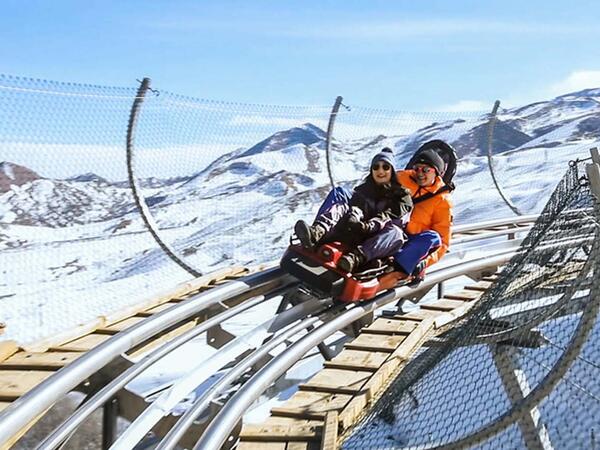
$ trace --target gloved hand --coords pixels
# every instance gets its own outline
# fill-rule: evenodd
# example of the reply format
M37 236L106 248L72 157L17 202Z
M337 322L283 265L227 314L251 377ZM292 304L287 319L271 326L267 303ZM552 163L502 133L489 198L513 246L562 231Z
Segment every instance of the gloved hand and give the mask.
M354 234L363 234L363 229L364 229L362 220L364 216L362 210L357 207L352 207L348 215L347 222L347 229L349 233Z
M359 235L363 235L367 236L372 234L376 232L379 228L377 222L371 221L361 221L355 222L357 221L348 220L348 231L353 234Z
M364 215L363 211L359 208L355 206L352 206L348 214L348 223L356 223L360 222L364 219Z
M396 197L401 198L408 196L410 197L410 191L405 187L399 184L393 184L391 187L392 192Z

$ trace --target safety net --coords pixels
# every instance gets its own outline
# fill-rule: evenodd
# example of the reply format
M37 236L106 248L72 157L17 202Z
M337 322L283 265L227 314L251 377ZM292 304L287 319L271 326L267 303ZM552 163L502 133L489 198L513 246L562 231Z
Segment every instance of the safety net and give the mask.
M518 252L502 270L498 278L462 320L426 338L417 354L403 364L383 394L346 438L342 449L512 448L597 448L598 418L600 411L600 354L598 312L600 282L597 271L600 264L599 227L600 212L591 192L583 160L570 165Z
M488 168L490 160L496 168L497 182L522 213L539 212L555 183L556 168L587 150L597 137L593 123L583 122L593 111L587 107L578 113L568 104L571 122L566 126L546 110L501 110L490 133L490 111L404 112L357 107L349 100L332 116L332 105L310 106L263 105L209 100L173 94L151 84L143 93L138 87L114 87L49 81L0 75L0 242L0 320L7 325L1 338L28 344L156 296L168 288L202 274L235 265L251 267L278 261L288 244L295 220L311 220L333 184L351 187L367 175L370 160L384 145L395 149L397 168L402 168L413 151L427 139L444 139L455 147L459 158L454 197L456 224L514 215L494 186ZM136 99L138 104L135 122L132 117Z

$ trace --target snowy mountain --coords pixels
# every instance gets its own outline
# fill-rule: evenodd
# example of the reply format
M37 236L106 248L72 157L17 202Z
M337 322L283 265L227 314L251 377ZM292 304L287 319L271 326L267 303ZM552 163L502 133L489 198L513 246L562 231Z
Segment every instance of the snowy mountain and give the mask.
M24 225L36 225L54 227L70 226L108 220L123 215L132 209L132 199L130 190L115 188L101 181L70 181L42 179L38 179L19 186L13 185L9 191L0 196L0 221Z
M569 143L586 142L600 138L600 89L589 89L564 95L549 101L534 103L526 106L509 109L501 109L498 114L494 130L492 149L494 155L513 150L517 151L532 148L550 148ZM461 119L429 125L411 135L404 144L404 152L411 154L424 142L436 138L447 140L456 148L458 157L487 155L488 141L488 127L489 115L484 117L464 132L456 132L465 126L465 121Z
M309 123L307 123L302 126L279 132L260 142L241 154L240 157L250 156L261 153L272 152L279 151L289 147L301 144L307 146L317 143L323 143L326 138L326 133L319 128Z
M109 182L104 178L92 172L89 172L84 174L66 179L65 181L82 182L95 182L103 184L109 184Z
M19 309L8 309L10 315L43 305L51 316L53 299L73 299L74 305L92 290L97 309L81 306L81 311L52 322L67 327L70 320L79 322L94 311L110 310L109 302L119 307L160 285L172 285L190 276L167 258L147 231L133 200L128 181L110 182L93 172L61 181L3 162L0 180L9 180L0 196L0 260L0 297L18 299ZM243 148L237 147L217 158L203 170L169 179L149 178L138 181L161 236L186 262L204 273L233 263L250 265L278 259L287 245L294 222L299 219L311 220L330 187L325 150L325 132L313 124L306 124L276 132L256 143ZM565 95L549 101L500 111L493 144L495 171L506 194L526 213L539 211L571 159L588 156L590 147L597 145L600 113L600 93L600 89ZM455 181L455 219L458 224L513 215L497 193L489 174L487 159L487 125L489 117L485 116L428 123L409 135L383 135L379 133L361 136L354 126L338 118L331 156L331 166L336 183L351 187L366 174L372 156L385 145L396 149L396 167L401 168L420 143L435 137L453 143L461 157ZM33 325L12 332L16 339L30 335Z
M10 162L4 161L0 163L0 194L9 191L12 186L20 186L24 184L41 178L37 173L23 166L12 163Z
M321 192L328 183L325 151L326 132L312 124L306 124L277 132L248 148L239 148L219 157L203 170L195 174L168 179L148 178L139 181L147 202L163 226L179 226L206 220L206 211L235 201L235 195L254 194L277 200L285 211L293 211L298 205L297 194L307 191ZM0 167L0 222L57 227L117 219L129 220L127 214L135 211L127 181L112 183L92 172L64 180L44 179L25 167L5 162ZM547 151L553 148L587 143L600 139L600 89L589 89L517 108L500 110L495 127L492 151L497 155L534 149ZM332 144L332 169L337 182L356 180L364 174L371 154L386 145L396 148L398 167L402 167L419 145L433 138L443 139L454 145L460 158L465 161L487 154L489 117L485 115L475 120L456 119L429 124L407 136L367 136L357 139L346 139L338 133ZM178 213L191 200L202 203L202 208L183 215ZM487 168L476 164L477 169L467 169L470 176ZM243 218L233 216L230 220L237 222Z

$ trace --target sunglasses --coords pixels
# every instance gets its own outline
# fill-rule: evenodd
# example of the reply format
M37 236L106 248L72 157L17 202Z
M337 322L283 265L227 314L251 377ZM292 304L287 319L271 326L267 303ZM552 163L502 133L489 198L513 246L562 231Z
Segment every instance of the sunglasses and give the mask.
M384 163L382 164L374 164L371 166L371 170L376 171L380 169L380 168L384 170L385 171L389 171L391 168L392 167L388 164Z
M435 170L431 167L427 166L414 166L413 169L416 173L421 172L424 174L427 174Z

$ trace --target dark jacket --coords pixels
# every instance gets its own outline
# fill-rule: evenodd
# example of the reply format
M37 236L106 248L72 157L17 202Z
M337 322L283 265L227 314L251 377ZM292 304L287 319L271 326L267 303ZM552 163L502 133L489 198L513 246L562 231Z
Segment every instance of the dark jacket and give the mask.
M393 176L391 185L387 186L377 185L370 174L364 182L355 188L353 195L350 201L350 206L359 208L362 212L364 216L363 220L367 222L374 221L378 223L377 229L381 230L387 222L391 221L396 225L401 226L408 221L408 218L413 208L413 202L409 191L399 184Z

